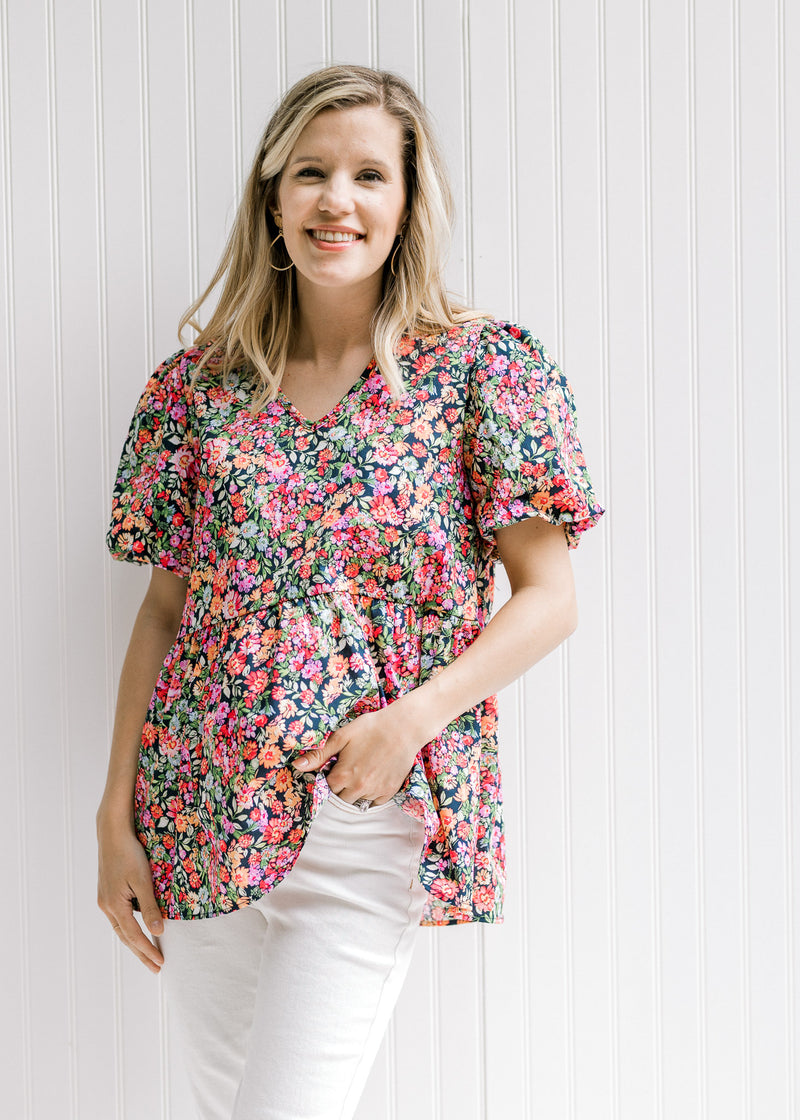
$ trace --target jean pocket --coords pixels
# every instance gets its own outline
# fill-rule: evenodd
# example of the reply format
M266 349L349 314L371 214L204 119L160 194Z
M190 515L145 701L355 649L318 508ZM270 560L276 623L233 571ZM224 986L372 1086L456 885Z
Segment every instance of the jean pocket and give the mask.
M367 810L362 810L356 805L346 801L328 787L329 791L329 799L336 807L360 817L367 817L387 810L397 803L392 799L379 805L371 805Z

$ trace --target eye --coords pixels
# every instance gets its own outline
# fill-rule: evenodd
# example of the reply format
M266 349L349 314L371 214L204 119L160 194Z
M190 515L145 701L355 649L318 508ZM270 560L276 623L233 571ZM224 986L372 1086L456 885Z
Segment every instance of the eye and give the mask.
M361 173L360 178L370 182L376 182L383 181L383 176L378 172L374 170L367 170Z
M297 173L297 178L310 177L315 177L322 176L322 172L319 168L313 167L307 167L299 170Z

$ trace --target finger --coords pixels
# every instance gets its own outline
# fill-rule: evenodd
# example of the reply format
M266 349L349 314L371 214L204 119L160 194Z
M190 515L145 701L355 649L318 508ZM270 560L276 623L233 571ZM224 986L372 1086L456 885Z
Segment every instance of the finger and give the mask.
M164 960L162 953L149 939L144 933L130 910L122 913L118 912L111 917L112 927L120 938L134 953L154 970L158 971Z
M294 769L302 771L316 770L337 753L337 748L330 745L330 739L323 747L311 749L305 752L299 756L292 764Z
M371 806L375 806L389 799L382 799L374 798L364 791L356 791L348 787L344 787L339 791L335 790L329 783L329 787L336 796L342 800L352 805L359 800L365 798L369 801Z
M112 921L112 928L119 938L122 943L131 951L133 955L145 965L153 974L157 975L160 971L160 966L155 963L137 948L129 943L128 939L124 936L118 924Z
M141 963L145 965L152 974L156 975L160 974L161 966L156 964L148 957L137 949L131 946L127 946L133 954Z
M160 973L161 967L156 965L145 956L134 949L133 952L137 959L143 963L152 974L157 975Z
M150 933L157 936L163 933L163 919L154 894L152 879L148 871L147 877L131 876L129 888L132 892L132 898L136 900L142 917ZM134 909L131 906L131 917Z
M163 918L153 896L150 900L145 900L139 899L140 909L143 919L148 929L151 934L157 936L163 933Z
M352 780L352 775L346 775L344 782L339 772L340 763L337 763L325 776L325 780L329 788L338 796L345 800L351 801L356 799L360 795L353 792L347 782ZM341 773L345 773L344 768L342 768Z
M164 958L159 950L142 931L141 927L133 915L119 914L113 918L111 925L121 941L135 954L158 970L164 962Z

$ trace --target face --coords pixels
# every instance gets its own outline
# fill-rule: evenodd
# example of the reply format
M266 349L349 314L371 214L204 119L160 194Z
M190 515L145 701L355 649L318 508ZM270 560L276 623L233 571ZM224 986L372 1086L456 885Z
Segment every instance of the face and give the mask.
M306 284L353 289L359 286L374 289L377 303L382 286L383 266L407 217L402 148L403 128L397 119L380 107L371 106L321 111L303 130L283 170L278 191L278 205L272 213L282 223L285 246L296 267L299 293Z

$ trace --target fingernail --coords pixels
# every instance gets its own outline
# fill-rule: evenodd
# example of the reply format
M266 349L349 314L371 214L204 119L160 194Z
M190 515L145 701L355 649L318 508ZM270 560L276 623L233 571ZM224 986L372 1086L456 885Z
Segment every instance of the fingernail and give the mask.
M294 769L301 769L305 768L306 760L301 758L302 759L298 759L292 764Z
M161 934L163 931L163 923L160 921L154 921L151 925L151 932L157 935Z

